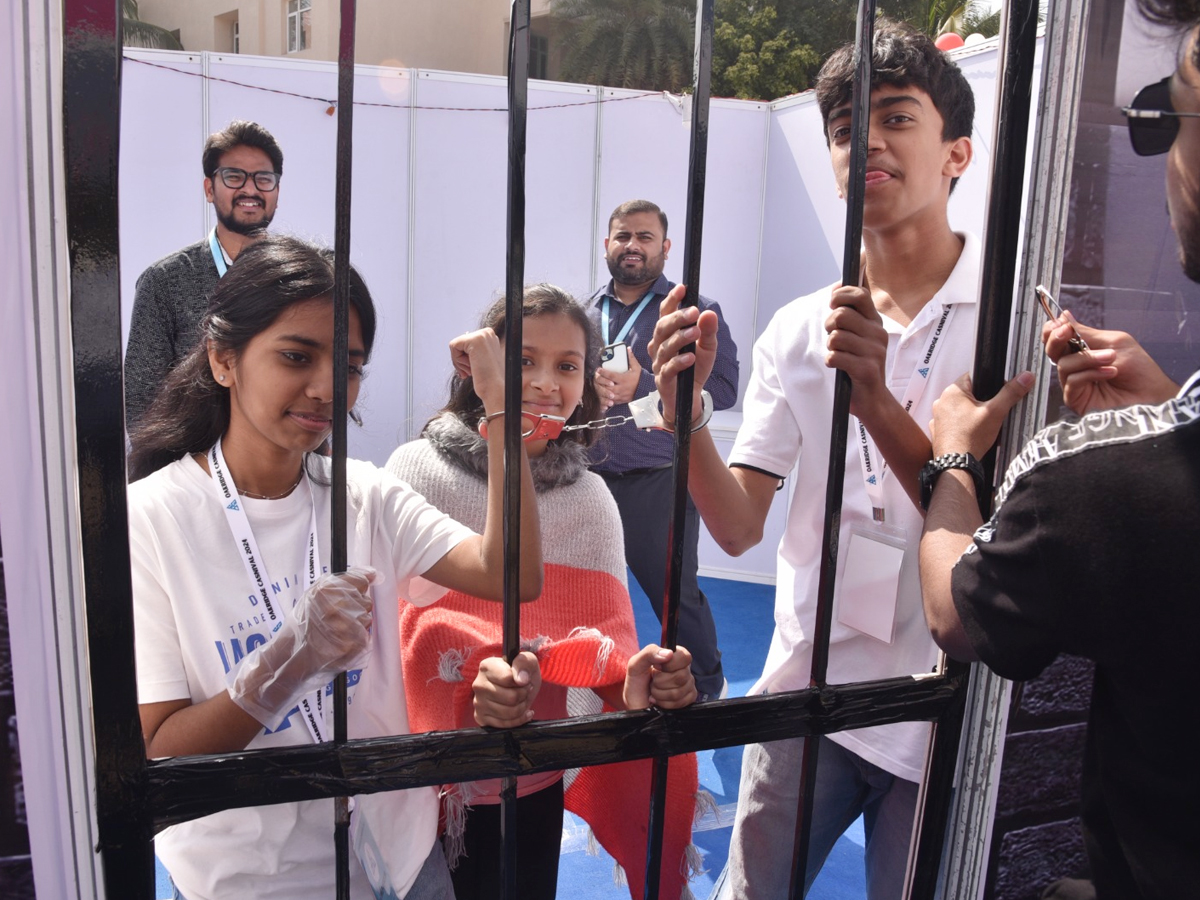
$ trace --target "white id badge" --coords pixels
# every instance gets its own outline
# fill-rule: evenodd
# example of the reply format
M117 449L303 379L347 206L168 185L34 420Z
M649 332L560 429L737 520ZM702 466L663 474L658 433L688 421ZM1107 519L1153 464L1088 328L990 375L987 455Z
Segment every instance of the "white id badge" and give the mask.
M904 529L880 523L853 523L850 527L848 546L838 584L836 614L839 623L888 644L893 641L898 595L898 583L906 546L906 534Z

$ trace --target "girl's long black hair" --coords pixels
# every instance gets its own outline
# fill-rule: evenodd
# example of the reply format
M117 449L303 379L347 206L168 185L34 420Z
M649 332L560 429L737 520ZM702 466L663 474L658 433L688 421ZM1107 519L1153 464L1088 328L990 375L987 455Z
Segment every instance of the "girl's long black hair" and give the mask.
M284 310L297 303L318 299L333 300L333 252L292 237L267 235L245 248L218 284L199 327L197 345L170 371L146 413L130 433L129 476L133 482L188 454L206 452L229 427L230 401L228 390L214 379L209 362L209 347L239 355L254 337L270 326ZM351 267L349 300L358 314L366 353L369 359L376 331L376 313L370 293L361 276Z
M566 291L552 284L541 283L526 287L522 305L524 318L529 319L549 315L563 315L579 326L585 338L584 383L582 405L572 412L566 424L576 424L596 420L601 415L601 402L594 383L594 374L599 365L600 341L598 330L583 307ZM450 399L440 412L456 414L470 429L475 429L484 414L484 405L475 392L472 378L461 378L456 372L450 379ZM479 327L492 329L503 342L506 334L506 299L500 298L484 313ZM593 442L594 434L590 429L562 433L553 443L573 441L587 447Z

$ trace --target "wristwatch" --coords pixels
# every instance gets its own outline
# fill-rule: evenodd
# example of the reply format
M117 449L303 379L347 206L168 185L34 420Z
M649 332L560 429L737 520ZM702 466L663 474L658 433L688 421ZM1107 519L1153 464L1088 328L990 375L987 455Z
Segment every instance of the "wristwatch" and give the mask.
M942 473L950 469L962 469L968 471L974 480L977 496L982 496L985 489L985 475L981 463L971 453L947 453L932 459L923 466L919 473L920 501L923 510L928 510L935 484Z

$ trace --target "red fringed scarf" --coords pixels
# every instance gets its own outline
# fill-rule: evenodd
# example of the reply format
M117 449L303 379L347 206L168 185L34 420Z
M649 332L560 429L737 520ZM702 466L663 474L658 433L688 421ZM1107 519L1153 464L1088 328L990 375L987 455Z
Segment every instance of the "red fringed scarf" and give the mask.
M599 700L589 689L624 683L626 662L639 649L628 592L617 578L598 571L546 564L544 590L538 600L521 605L522 646L537 654L544 682L587 690L599 709ZM421 608L402 605L400 623L402 658L411 731L416 732L456 729L471 716L472 684L482 659L502 655L500 605L452 591L437 604ZM650 800L651 759L581 769L565 776L565 807L587 821L597 839L624 869L633 900L643 895ZM689 869L687 856L698 788L696 758L692 754L672 759L669 770L660 886L663 900L676 900L685 894Z

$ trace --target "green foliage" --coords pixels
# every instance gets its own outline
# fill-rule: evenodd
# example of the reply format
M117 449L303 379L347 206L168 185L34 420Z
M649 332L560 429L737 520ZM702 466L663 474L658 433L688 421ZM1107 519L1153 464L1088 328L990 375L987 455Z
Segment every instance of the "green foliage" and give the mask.
M122 26L123 43L127 46L161 49L184 50L182 44L172 33L160 27L141 21L139 17L137 0L121 0Z
M558 20L563 38L563 79L576 82L646 90L665 90L680 92L691 84L694 52L694 3L690 0L554 0L551 14Z
M717 96L729 96L747 99L772 99L806 89L811 75L820 67L821 55L810 44L802 43L789 27L780 27L778 10L774 6L754 4L745 0L720 0L717 5L717 20L714 33L712 93Z
M769 100L808 89L824 61L835 49L854 39L858 0L716 0L712 76L712 95ZM552 10L563 36L563 78L570 81L651 90L687 91L692 82L695 0L553 0ZM976 31L988 37L998 33L1000 12L992 13L984 0L883 0L879 13L906 22L935 37L952 29L965 36Z
M964 37L977 32L985 37L995 36L999 31L1000 10L992 11L989 4L980 0L926 0L916 16L906 19L915 27L936 38L948 33L955 33Z

